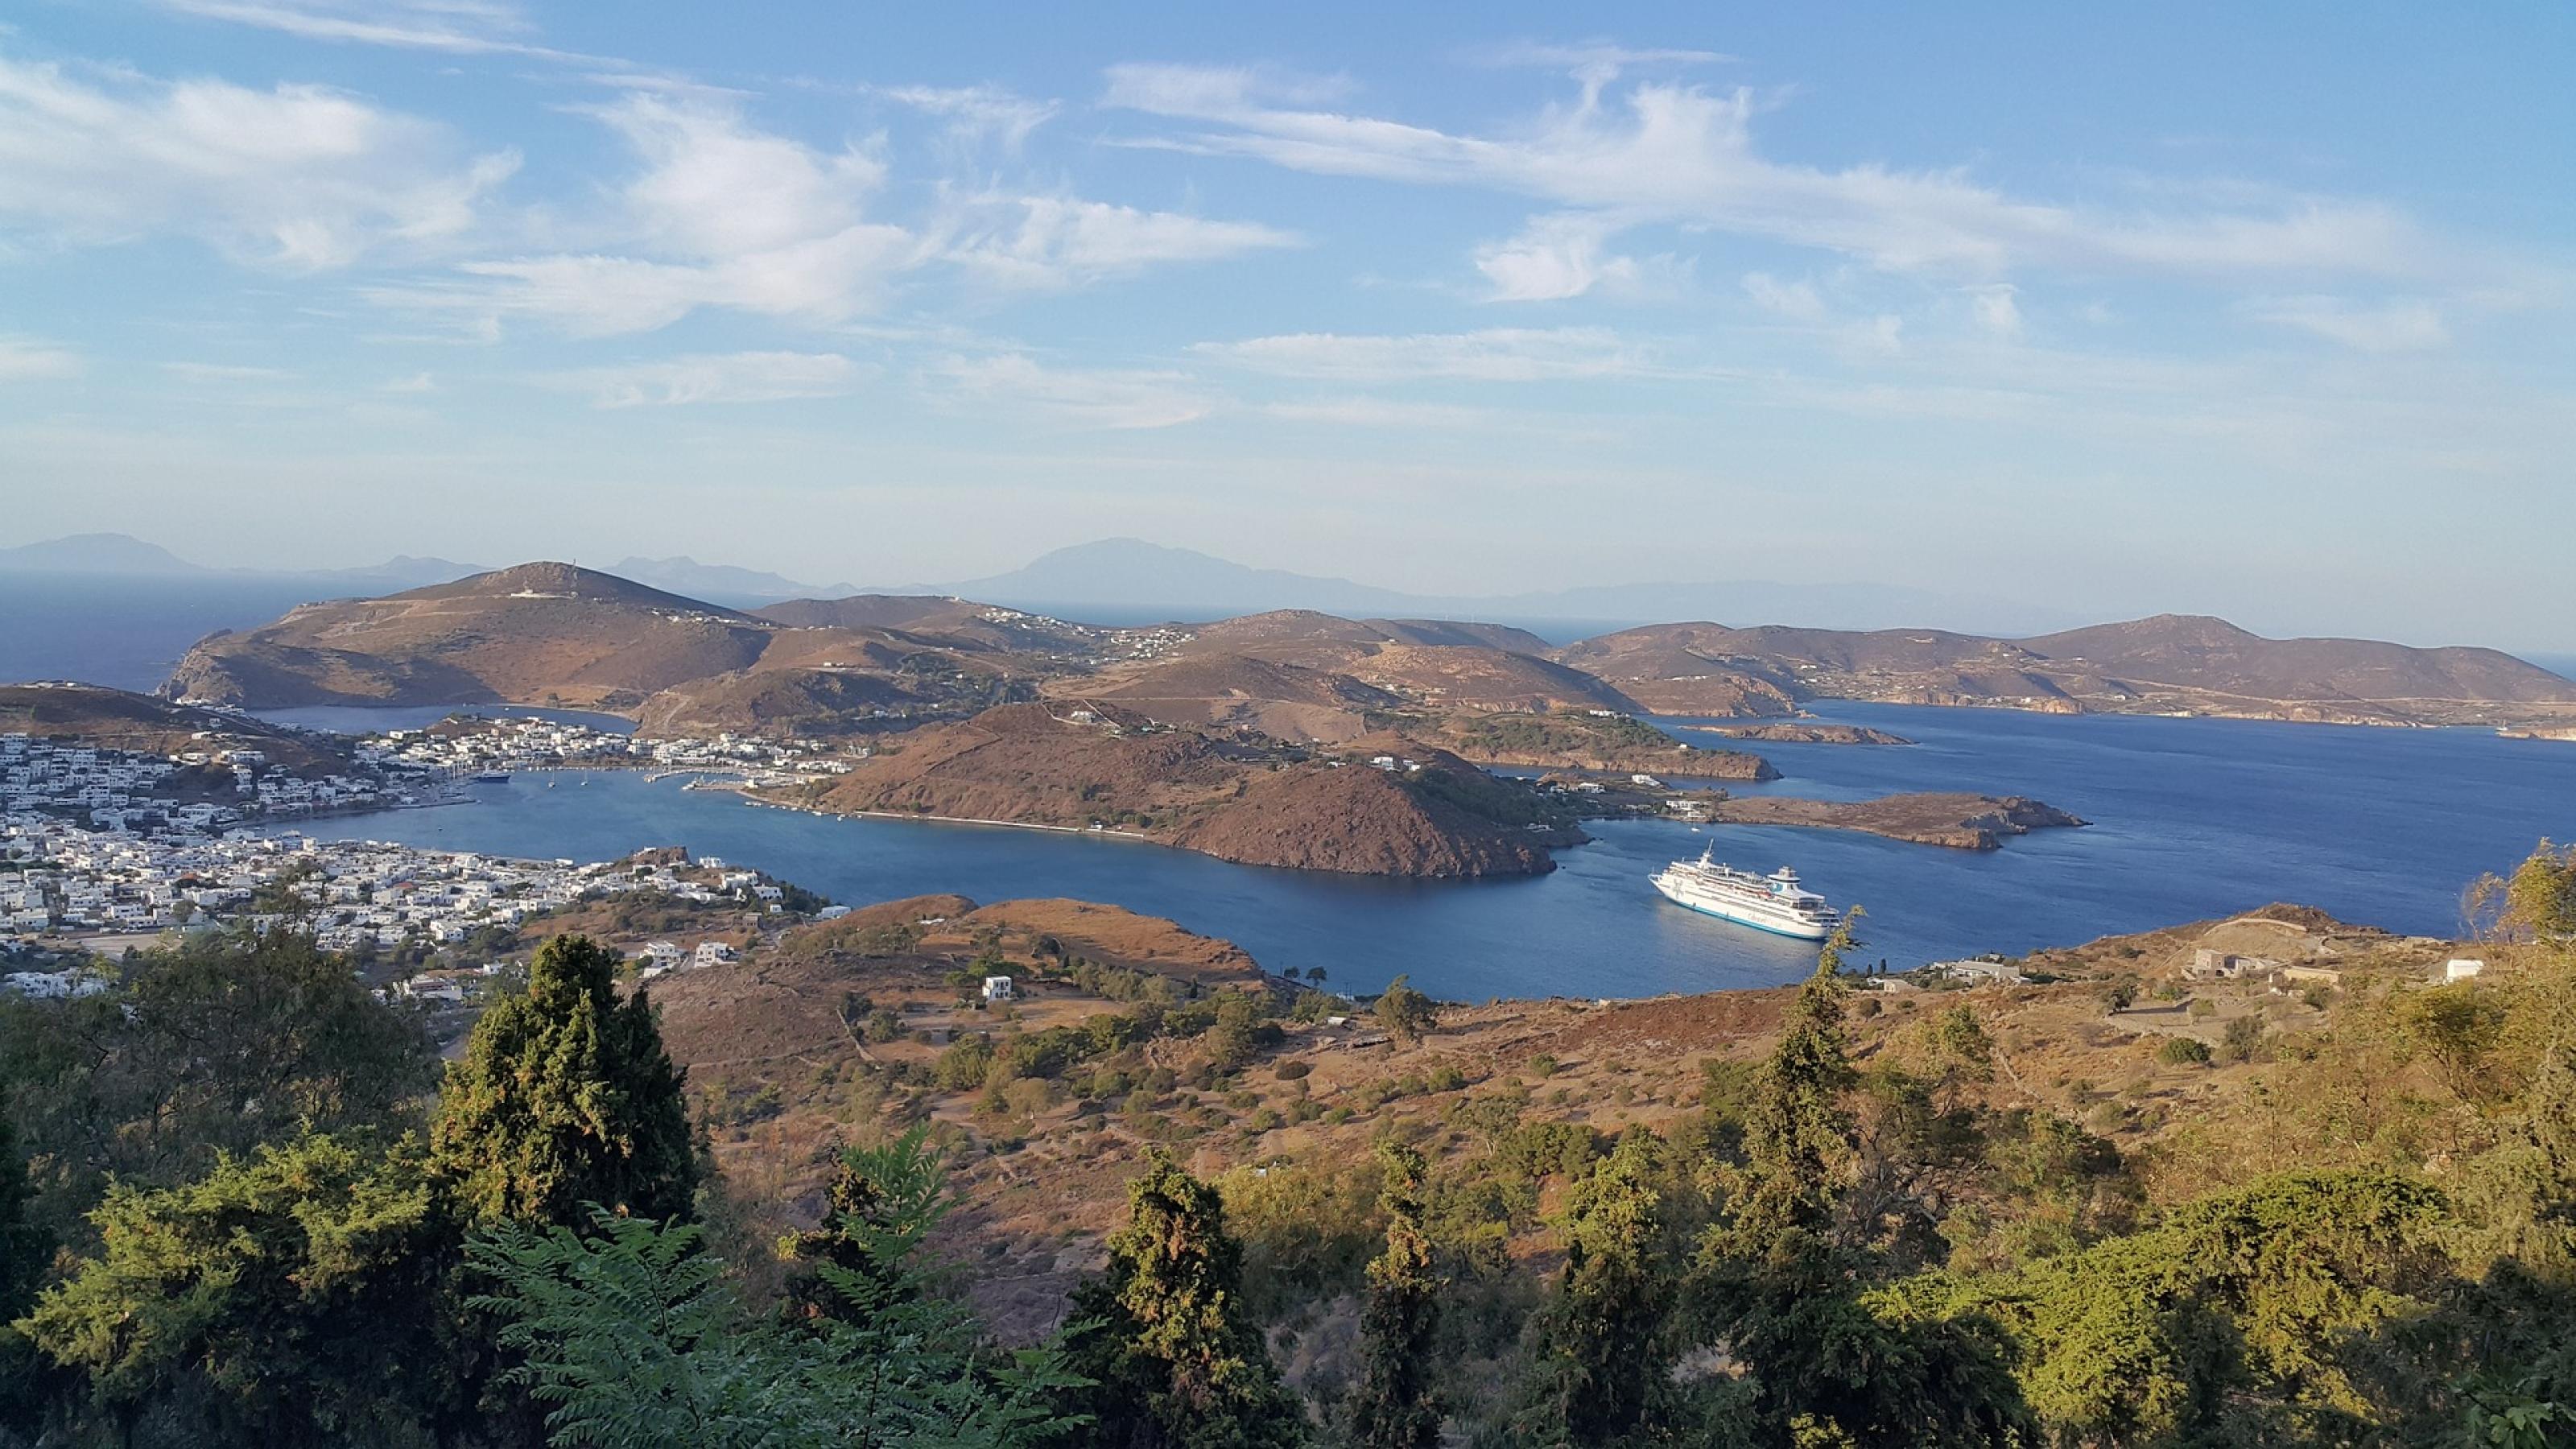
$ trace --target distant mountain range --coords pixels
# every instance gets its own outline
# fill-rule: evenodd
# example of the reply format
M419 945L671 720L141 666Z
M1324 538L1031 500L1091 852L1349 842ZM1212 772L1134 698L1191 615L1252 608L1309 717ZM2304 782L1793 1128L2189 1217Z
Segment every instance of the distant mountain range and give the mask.
M1417 595L1339 579L1248 567L1198 552L1125 537L1055 549L1020 569L976 579L878 590L887 593L938 593L1109 623L1218 618L1283 609L1302 609L1353 617L1428 617L1561 626L1541 630L1560 639L1612 627L1680 619L1717 619L1746 623L1794 621L1811 627L1864 628L1933 623L1960 630L2005 635L2041 632L2088 622L2080 616L2003 599L1852 581L1795 584L1761 581L1635 583L1479 596Z
M436 558L398 556L376 565L337 569L216 569L189 561L161 546L120 533L90 533L0 549L0 573L187 580L307 580L325 591L342 594L390 592L451 581L483 571L477 566Z
M307 582L319 597L387 593L451 582L487 571L485 567L432 557L397 556L380 564L338 569L220 569L194 563L160 545L120 533L87 533L0 549L0 574L200 580ZM860 591L848 584L816 585L795 581L774 573L720 564L702 564L690 557L626 558L607 572L693 599L740 607L804 598L848 596Z
M721 564L703 564L683 555L658 559L630 557L610 567L607 572L674 593L728 605L847 597L862 592L848 583L821 586L797 582L774 573Z

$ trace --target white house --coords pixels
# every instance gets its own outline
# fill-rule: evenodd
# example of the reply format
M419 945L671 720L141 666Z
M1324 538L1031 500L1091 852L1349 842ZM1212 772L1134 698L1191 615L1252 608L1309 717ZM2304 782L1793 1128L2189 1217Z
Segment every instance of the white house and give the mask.
M2445 964L2445 982L2454 982L2477 977L2483 972L2484 963L2482 959L2470 958L2452 958Z
M729 963L737 959L736 949L728 943L712 940L699 943L694 954L694 964L701 967Z
M989 1002L1007 1001L1015 998L1016 992L1014 979L1006 974L985 977L982 987L982 998Z

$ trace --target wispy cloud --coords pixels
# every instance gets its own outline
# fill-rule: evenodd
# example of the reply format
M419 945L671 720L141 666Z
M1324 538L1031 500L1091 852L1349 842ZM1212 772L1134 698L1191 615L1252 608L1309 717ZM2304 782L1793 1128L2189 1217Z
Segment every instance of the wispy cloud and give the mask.
M1299 246L1295 234L1262 224L1204 218L1065 197L985 197L959 204L958 235L944 251L947 257L1013 287L1060 287L1133 273L1154 265L1214 261L1254 251Z
M2298 296L2267 300L2246 309L2257 319L2298 329L2366 353L2392 353L2427 350L2447 345L2451 337L2442 312L2428 301L2401 301L2366 307L2328 296Z
M1658 370L1646 352L1607 329L1579 327L1551 329L1488 329L1470 332L1391 335L1305 333L1196 344L1192 351L1207 358L1267 374L1308 379L1368 381L1439 379L1509 382L1647 375Z
M1009 154L1019 152L1030 135L1059 111L1058 102L1029 99L999 86L943 87L916 85L870 87L871 92L895 103L946 120L952 140L970 144L993 143Z
M1169 370L1067 369L1042 365L1024 353L1002 353L984 357L950 356L931 370L931 378L953 398L976 404L1026 410L1053 421L1077 427L1120 430L1167 428L1194 421L1214 411L1219 401L1187 374Z
M364 44L456 54L502 54L575 61L595 59L545 47L531 39L535 29L514 7L466 0L160 0L164 7L177 13L275 31L309 40Z
M163 371L183 381L195 384L233 384L275 382L291 379L296 375L286 370L266 366L215 364L191 361L171 361L160 364Z
M588 394L595 408L619 408L710 403L745 403L833 397L848 393L873 370L837 353L744 352L724 355L692 355L628 365L570 370L544 375L536 379L546 387Z
M68 378L80 375L85 370L81 357L69 349L33 339L0 335L0 382Z
M1128 63L1107 71L1106 104L1195 126L1179 135L1145 141L1209 154L1241 156L1312 173L1486 189L1593 215L1608 233L1646 223L1675 223L1831 251L1887 271L1995 281L2022 269L2257 277L2316 273L2394 278L2451 267L2458 259L2391 206L2369 201L2276 194L2249 200L2237 186L2197 207L2111 211L2015 195L1955 171L1905 171L1872 164L1825 168L1774 161L1762 155L1752 131L1757 102L1749 88L1718 92L1667 82L1640 82L1615 91L1589 78L1580 99L1489 134L1456 133L1378 117L1311 109L1277 100L1247 71Z
M341 267L375 251L422 251L454 242L476 225L479 204L520 164L514 151L467 157L446 128L326 87L288 84L260 91L215 80L164 81L122 71L80 77L62 67L0 59L0 221L60 242L109 243L165 230L195 236L243 260L302 270Z

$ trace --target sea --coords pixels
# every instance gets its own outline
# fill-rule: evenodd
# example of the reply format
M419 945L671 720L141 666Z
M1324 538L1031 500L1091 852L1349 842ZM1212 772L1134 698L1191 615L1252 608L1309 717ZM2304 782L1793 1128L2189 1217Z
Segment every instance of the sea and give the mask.
M1655 897L1645 878L1672 859L1701 853L1764 873L1786 863L1838 905L1861 907L1859 961L1900 968L1984 951L2013 953L2229 914L2277 900L2307 904L2400 933L2446 935L2460 929L2462 893L2481 872L2510 870L2541 838L2576 839L2576 744L2509 740L2478 730L2413 730L2147 717L2077 716L1824 702L1820 718L1882 728L1918 741L1910 747L1760 744L1786 778L1742 789L1849 799L1909 789L2029 794L2094 823L2012 839L1996 852L1970 853L1841 832L1642 821L1594 824L1594 843L1559 852L1560 870L1536 879L1408 883L1244 866L1128 840L1020 829L810 816L628 772L542 773L471 787L461 804L331 820L317 827L339 835L520 856L596 860L672 843L767 870L848 903L955 892L983 901L1054 895L1115 903L1238 942L1271 969L1322 970L1335 987L1373 991L1400 974L1445 999L1545 996L1620 997L1780 983L1812 969L1814 948L1690 913ZM71 678L149 691L198 636L273 619L311 586L256 580L91 580L0 575L0 679ZM282 711L295 724L350 731L429 723L445 709ZM2534 661L2576 675L2576 658Z
M1066 896L1120 905L1237 942L1271 970L1321 971L1335 988L1374 992L1400 974L1441 999L1633 997L1783 983L1813 970L1815 948L1686 911L1656 897L1645 878L1675 858L1701 854L1764 873L1786 863L1837 905L1862 908L1856 962L1899 969L1982 952L2020 953L2294 901L2404 934L2449 935L2460 929L2463 892L2481 872L2509 870L2543 838L2576 839L2576 744L2507 740L2485 731L2395 729L2156 717L2076 716L1825 702L1819 718L1889 730L1917 742L1906 746L1761 744L1785 778L1735 789L1846 799L1917 789L2029 794L2093 822L2010 839L1995 852L1968 852L1847 832L1644 820L1593 823L1594 843L1558 852L1559 870L1532 879L1409 882L1237 865L1138 841L1030 829L809 815L630 771L540 772L471 787L463 803L318 822L322 834L523 857L598 860L667 844L765 870L850 904L952 892L980 901Z

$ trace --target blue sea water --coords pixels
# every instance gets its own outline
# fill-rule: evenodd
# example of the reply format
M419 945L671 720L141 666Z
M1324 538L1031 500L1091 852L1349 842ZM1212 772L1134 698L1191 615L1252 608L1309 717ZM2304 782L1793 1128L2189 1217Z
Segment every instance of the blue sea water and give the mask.
M2401 932L2439 934L2457 929L2461 891L2480 872L2510 868L2543 836L2576 837L2576 745L2506 740L2484 733L1828 704L1820 715L1907 735L1915 746L1762 745L1787 778L1757 789L1843 798L1928 789L2030 794L2096 823L2017 838L1995 853L1962 852L1842 832L1643 821L1597 824L1595 843L1559 853L1559 871L1527 881L1397 882L1243 866L1131 841L1017 829L809 816L622 772L534 775L474 788L468 804L324 822L333 834L541 858L608 859L645 846L675 844L767 870L851 903L953 891L983 901L1059 895L1115 903L1238 942L1271 969L1324 967L1335 985L1373 991L1401 972L1439 997L1626 996L1779 983L1812 968L1814 949L1684 911L1655 897L1644 878L1669 860L1715 842L1719 858L1764 871L1787 862L1838 904L1865 906L1861 960L1903 966L1980 951L2022 951L2294 901Z
M0 575L0 682L69 679L147 693L157 689L192 643L217 630L253 628L316 596L311 582L224 578L135 578L35 573Z

